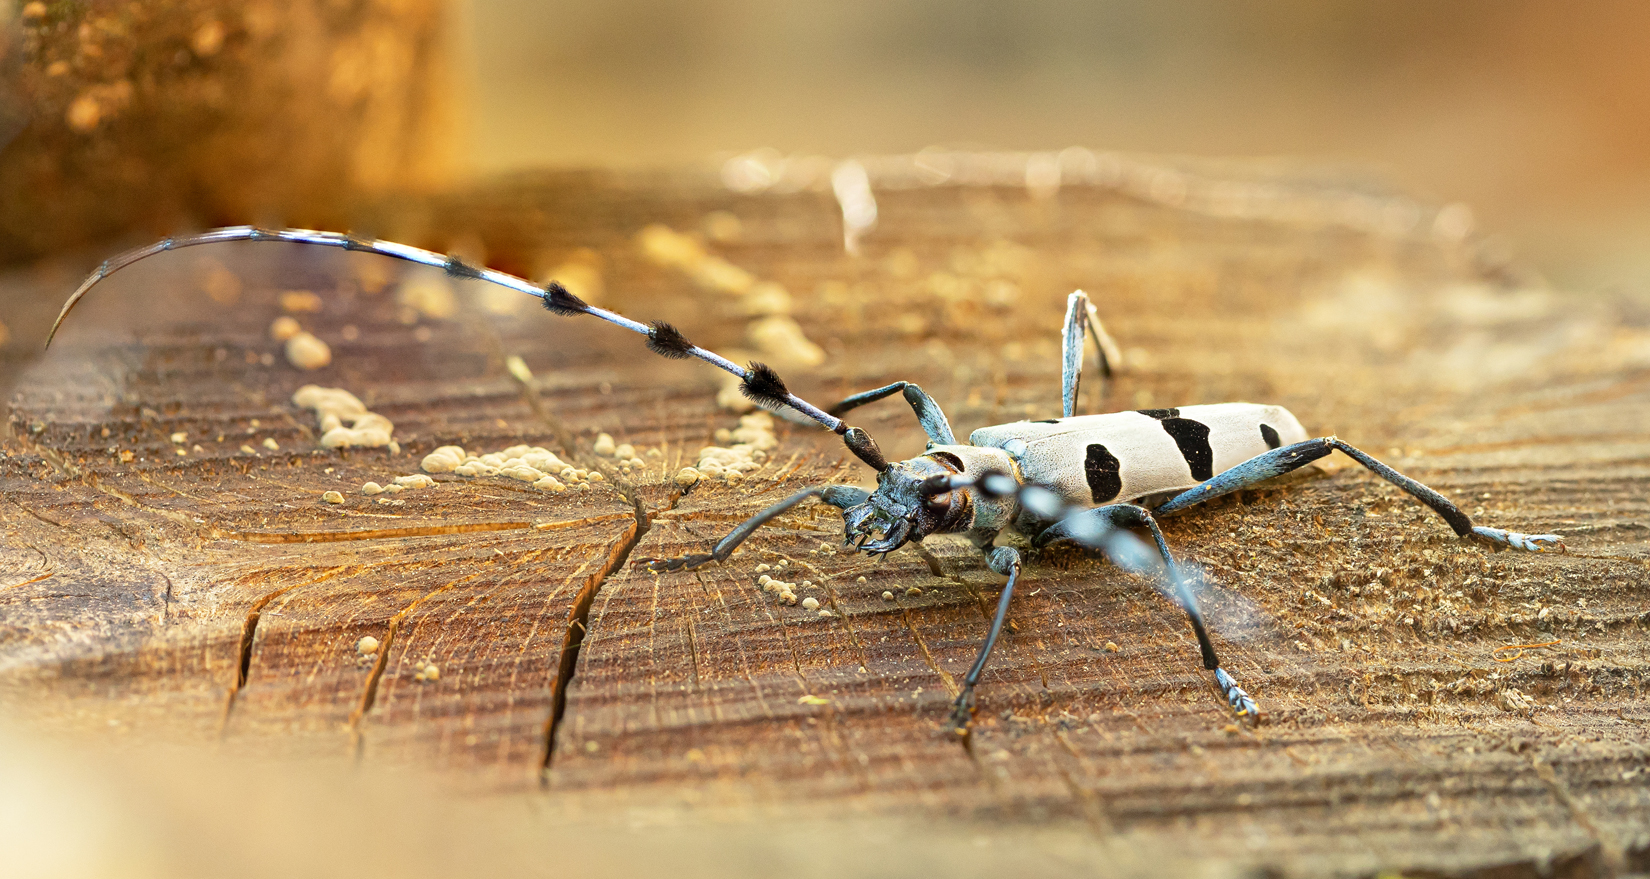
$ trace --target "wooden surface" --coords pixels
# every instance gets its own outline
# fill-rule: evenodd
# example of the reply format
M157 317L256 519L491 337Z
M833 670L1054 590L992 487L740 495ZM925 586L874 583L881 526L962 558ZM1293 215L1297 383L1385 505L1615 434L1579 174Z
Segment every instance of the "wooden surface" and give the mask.
M1243 214L1120 187L1068 187L1049 198L1010 187L940 186L879 192L880 223L850 258L829 192L735 195L699 175L535 177L422 209L419 227L485 246L490 263L523 271L573 258L599 266L606 305L640 319L667 319L712 350L749 350L738 303L646 258L634 237L648 223L699 234L713 210L735 214L741 233L708 250L793 294L797 322L828 354L824 366L781 370L794 390L819 404L899 378L921 382L959 430L1058 412L1058 330L1066 293L1090 290L1129 367L1102 393L1085 386L1088 411L1240 400L1287 404L1313 434L1336 434L1454 497L1482 525L1563 535L1570 555L1518 555L1460 541L1425 509L1357 467L1334 462L1279 487L1244 492L1164 522L1169 543L1211 581L1204 605L1227 666L1263 706L1264 725L1237 729L1200 666L1184 616L1147 583L1071 550L1036 551L986 678L971 747L944 733L943 720L1001 584L970 548L943 538L872 561L840 552L840 519L831 508L805 508L763 531L727 564L654 577L625 559L698 551L741 517L805 485L870 478L829 435L781 422L778 449L741 484L706 483L683 495L670 478L737 417L716 407L713 370L652 357L636 337L592 320L487 311L481 288L462 287L453 318L410 318L390 291L362 291L363 257L283 245L222 246L209 253L244 284L233 306L202 292L202 249L155 258L96 288L45 356L23 359L43 309L19 299L65 274L11 279L10 428L0 463L0 686L12 715L43 731L96 730L271 756L344 756L368 766L429 767L470 796L544 798L557 814L809 815L821 821L886 820L987 835L1063 829L1100 866L1150 865L1165 852L1212 869L1357 874L1392 868L1464 875L1585 875L1650 869L1646 675L1650 550L1650 308L1643 299L1559 294L1520 286L1429 209L1359 190L1413 221L1370 227L1311 212ZM593 490L552 495L508 479L438 476L440 486L373 499L359 485L416 472L422 455L449 442L480 452L537 443L610 476ZM401 450L321 450L313 415L289 400L305 383L346 388L393 421ZM332 365L309 373L290 366L267 331L287 289L314 290L325 306L296 318L332 346ZM1245 167L1199 171L1203 183L1237 173L1309 208L1350 192L1338 179ZM918 453L922 439L904 405L889 400L858 418L892 457ZM755 566L785 561L833 617L785 605L755 587ZM658 454L628 478L590 450L599 431ZM1507 663L1497 646L1560 640ZM505 367L520 355L536 377L524 386ZM369 662L355 648L367 634L384 644ZM420 662L439 664L439 681L416 680Z
M141 229L160 236L183 222L226 223L251 216L300 224L338 222L362 196L449 186L456 173L452 132L460 130L451 102L445 5L433 0L390 0L372 3L253 0L84 0L71 3L14 3L0 23L5 74L0 86L0 264L12 264L69 249L102 246L107 238Z

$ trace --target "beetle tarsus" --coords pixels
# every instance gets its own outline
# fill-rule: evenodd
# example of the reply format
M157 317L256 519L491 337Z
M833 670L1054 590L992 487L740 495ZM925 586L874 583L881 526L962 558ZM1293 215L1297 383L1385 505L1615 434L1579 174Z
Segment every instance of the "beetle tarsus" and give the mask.
M1247 692L1237 685L1234 679L1222 668L1217 667L1214 671L1217 683L1233 712L1242 720L1258 723L1260 718L1259 708Z
M1493 543L1526 551L1549 553L1567 553L1567 548L1560 536L1552 534L1531 535L1483 526L1477 526L1472 529L1472 534Z
M952 705L948 725L949 729L961 738L969 735L972 721L978 707L973 686L965 686Z

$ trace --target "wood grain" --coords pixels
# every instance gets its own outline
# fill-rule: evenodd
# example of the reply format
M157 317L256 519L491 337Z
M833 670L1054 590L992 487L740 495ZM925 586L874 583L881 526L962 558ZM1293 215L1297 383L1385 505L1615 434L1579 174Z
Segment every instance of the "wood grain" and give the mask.
M1089 411L1238 400L1287 404L1313 433L1335 433L1455 498L1482 525L1563 534L1565 556L1503 553L1458 540L1426 510L1356 466L1338 463L1165 520L1168 541L1208 578L1207 613L1227 665L1267 712L1258 729L1234 726L1200 666L1184 617L1147 582L1068 548L1037 551L983 685L977 731L966 748L942 724L1002 582L968 546L940 538L875 561L842 552L840 520L830 508L805 507L762 531L727 563L655 577L625 561L701 550L738 519L801 487L869 477L829 435L784 423L767 465L736 485L710 480L683 494L670 479L735 418L716 407L710 369L655 359L623 331L525 308L490 312L482 290L462 287L452 319L418 318L359 284L362 257L259 244L212 253L246 285L232 307L208 299L190 253L149 261L95 290L51 351L27 367L12 392L0 511L0 663L9 704L50 730L113 722L168 739L217 740L269 754L345 754L369 764L433 766L470 791L526 791L600 814L677 804L705 814L758 807L829 817L898 815L977 827L1068 826L1099 846L1315 873L1406 869L1465 875L1645 871L1650 490L1650 311L1641 300L1522 287L1422 218L1384 230L1276 216L1225 215L1118 187L1066 187L1050 198L1003 186L936 186L879 193L880 225L849 258L829 193L734 195L699 174L542 176L420 207L421 245L484 241L489 264L529 271L575 258L600 266L605 305L642 319L668 319L706 348L750 352L739 302L646 259L634 236L650 222L696 234L713 210L733 213L742 232L708 250L791 293L797 322L829 355L821 368L781 370L794 390L819 404L898 378L921 382L959 430L1058 412L1058 326L1065 293L1086 288L1126 352L1127 372L1083 397ZM592 490L552 495L509 480L449 476L380 504L357 487L415 471L422 454L453 441L480 451L538 443L611 477ZM321 451L312 415L289 402L302 383L344 387L393 421L402 450ZM295 317L333 346L332 365L303 374L266 335L281 289L317 291L325 306ZM1308 203L1351 192L1341 178L1251 167L1241 177ZM922 436L897 400L858 418L892 456L917 454ZM761 592L755 566L781 562L830 617ZM628 477L590 451L597 432L657 453ZM537 376L524 387L504 368L514 354ZM383 644L368 661L354 647L367 634ZM1558 641L1515 657L1501 645ZM416 680L422 662L440 666L438 682Z

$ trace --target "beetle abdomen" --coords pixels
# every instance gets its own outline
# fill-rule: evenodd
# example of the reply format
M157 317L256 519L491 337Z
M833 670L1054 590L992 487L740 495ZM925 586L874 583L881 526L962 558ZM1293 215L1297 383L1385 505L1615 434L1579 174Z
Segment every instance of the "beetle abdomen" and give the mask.
M1190 487L1268 450L1308 439L1305 431L1289 411L1279 406L1244 403L1226 403L1010 423L982 428L970 435L970 444L1004 449L1018 464L1022 480L1054 489L1070 503L1100 504L1136 500L1143 497Z

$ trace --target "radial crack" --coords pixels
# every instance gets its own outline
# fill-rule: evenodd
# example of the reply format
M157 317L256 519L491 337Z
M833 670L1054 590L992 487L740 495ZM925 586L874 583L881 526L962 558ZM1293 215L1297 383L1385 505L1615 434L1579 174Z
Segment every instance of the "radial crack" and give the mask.
M239 694L248 681L256 635L264 608L277 598L301 587L323 581L339 574L347 567L332 568L324 573L311 579L274 590L260 597L249 609L243 624L238 646L238 656L236 678L227 695L219 729L220 736L225 732Z
M954 698L959 694L960 690L953 677L940 666L934 658L926 643L910 619L909 608L902 607L902 619L918 647L927 665L942 681L951 697Z
M381 642L357 707L350 715L348 726L356 755L360 756L362 743L361 724L374 705L379 684L388 663L388 658L402 624L409 615L428 600L482 575L478 572L448 583L421 595L390 618L385 635Z
M559 665L551 696L552 710L545 727L541 761L541 783L548 784L548 773L555 755L557 736L566 708L567 694L577 670L579 655L587 630L589 614L595 598L609 577L623 569L631 553L651 527L651 518L635 494L626 494L633 506L634 522L623 539L616 544L601 568L588 579L577 595L570 613ZM679 494L673 493L668 506L659 512L667 512L674 507Z
M526 530L534 527L533 523L526 521L488 522L394 528L385 528L342 531L297 532L247 532L217 529L215 536L256 544L276 544L356 541L412 537L435 536L493 531Z

